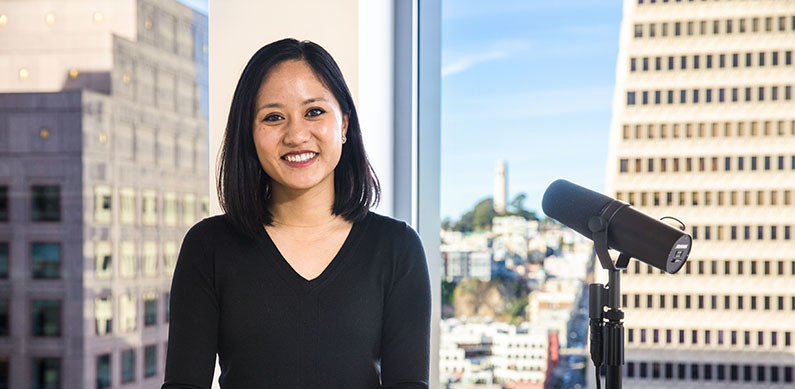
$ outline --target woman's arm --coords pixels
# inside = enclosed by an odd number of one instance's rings
[[[199,222],[188,231],[183,241],[174,272],[171,286],[168,348],[166,360],[165,379],[161,389],[210,389],[213,378],[217,348],[217,335],[219,310],[214,281],[214,267],[211,252],[206,249],[203,239],[207,239],[207,231],[203,231],[207,225]]]
[[[426,257],[420,238],[412,228],[406,225],[405,242],[395,247],[402,252],[396,255],[397,261],[393,267],[392,278],[386,292],[384,310],[381,349],[381,371],[382,389],[429,389],[431,292],[429,275]]]

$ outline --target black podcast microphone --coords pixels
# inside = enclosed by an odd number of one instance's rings
[[[602,217],[607,223],[608,247],[637,259],[654,267],[672,274],[677,272],[684,264],[691,250],[692,240],[690,235],[666,223],[643,214],[625,203],[567,181],[560,179],[552,183],[543,195],[542,208],[545,214],[578,232],[589,239],[593,239],[595,226],[588,224],[600,221],[594,217]]]

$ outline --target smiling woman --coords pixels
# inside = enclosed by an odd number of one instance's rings
[[[192,227],[185,236],[174,273],[171,292],[169,337],[164,389],[210,387],[216,353],[219,357],[221,388],[331,388],[362,389],[429,388],[431,291],[426,256],[418,235],[407,223],[369,211],[381,196],[378,181],[366,155],[354,103],[337,64],[325,50],[312,42],[287,39],[268,44],[251,57],[238,83],[231,106],[219,163],[218,194],[225,214],[204,219]]]

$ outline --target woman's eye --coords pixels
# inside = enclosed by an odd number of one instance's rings
[[[282,119],[283,118],[279,115],[275,114],[273,114],[266,116],[263,120],[263,121],[268,122],[274,122]]]
[[[314,116],[318,116],[324,113],[325,113],[325,111],[319,108],[312,108],[307,112],[307,116],[314,117]]]

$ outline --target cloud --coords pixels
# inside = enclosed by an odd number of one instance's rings
[[[529,45],[525,40],[504,40],[493,43],[488,49],[479,49],[473,52],[461,55],[454,59],[449,61],[442,65],[442,69],[441,73],[443,77],[463,72],[479,64],[509,57],[512,53],[528,49]]]

